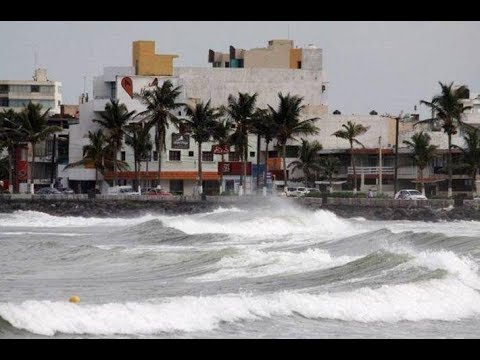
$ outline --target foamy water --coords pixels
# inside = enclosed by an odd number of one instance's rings
[[[125,219],[111,218],[58,217],[31,211],[18,211],[11,214],[0,214],[0,240],[2,247],[0,266],[0,337],[23,331],[25,336],[80,336],[226,337],[315,337],[335,333],[348,337],[398,337],[408,334],[414,337],[480,337],[480,285],[478,257],[480,234],[480,222],[427,223],[408,221],[373,222],[361,218],[343,219],[325,210],[309,211],[280,203],[260,208],[221,207],[208,213],[172,216],[153,214]],[[83,300],[78,304],[68,303],[68,297],[76,293]]]

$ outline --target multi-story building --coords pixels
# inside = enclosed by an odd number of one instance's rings
[[[60,113],[60,106],[62,103],[61,86],[61,82],[55,81],[50,81],[47,76],[47,69],[36,69],[32,80],[0,80],[0,110],[11,108],[15,110],[19,110],[30,101],[33,103],[42,105],[44,109],[50,108],[52,113]]]
[[[88,141],[88,131],[97,129],[98,125],[93,121],[105,107],[108,102],[115,99],[125,104],[130,111],[134,110],[138,113],[144,110],[144,106],[134,94],[169,80],[176,86],[181,86],[182,92],[178,100],[180,102],[193,103],[210,100],[213,106],[226,105],[229,94],[236,95],[240,92],[258,93],[257,106],[265,109],[268,105],[277,106],[279,93],[303,96],[308,115],[320,116],[327,112],[326,97],[327,86],[322,69],[322,56],[321,49],[312,48],[304,49],[293,49],[293,42],[289,40],[274,40],[270,42],[272,50],[266,50],[262,56],[257,56],[258,49],[242,52],[246,60],[242,66],[204,68],[200,67],[173,67],[174,55],[159,55],[154,53],[154,41],[137,41],[133,43],[132,60],[132,67],[110,67],[104,69],[104,74],[94,79],[93,90],[93,98],[80,104],[80,123],[71,127],[70,162],[79,161],[82,156],[82,148]],[[161,187],[175,193],[188,194],[194,193],[197,180],[197,147],[187,135],[181,136],[176,128],[171,126],[167,134],[167,149],[162,155]],[[223,164],[218,164],[222,155],[212,154],[212,142],[202,145],[204,189],[208,193],[218,192],[220,179],[225,190],[238,192],[241,169],[237,154],[231,149]],[[72,168],[68,170],[68,177],[72,188],[84,191],[94,186],[95,169]],[[157,165],[158,155],[154,150],[150,158],[141,169],[142,186],[157,186]],[[252,135],[249,139],[249,160],[247,166],[246,193],[253,192],[255,185],[251,175],[261,168],[256,166],[256,137]],[[133,151],[124,145],[117,157],[126,161],[133,170]],[[123,171],[118,173],[121,183],[131,183],[134,177],[133,171]],[[302,61],[301,67],[289,67],[291,56]],[[103,178],[112,184],[113,174],[106,171]],[[283,181],[283,172],[276,168],[272,168],[272,172],[278,171],[277,180]],[[184,110],[180,109],[176,115],[180,117],[185,115]],[[288,65],[285,61],[285,55],[289,58]],[[261,163],[266,155],[262,154]],[[152,140],[155,132],[152,128]],[[249,52],[253,54],[252,61]]]

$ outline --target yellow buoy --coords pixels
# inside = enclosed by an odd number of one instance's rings
[[[75,303],[75,304],[80,302],[80,297],[76,295],[74,295],[69,298],[69,302],[74,303]]]

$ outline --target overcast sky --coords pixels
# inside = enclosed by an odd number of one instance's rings
[[[17,22],[0,22],[0,42],[2,46],[0,61],[0,79],[11,80],[31,79],[37,54],[37,65],[48,69],[49,79],[63,82],[63,103],[75,104],[84,87],[84,76],[87,76],[87,91],[91,93],[91,77],[101,74],[103,66],[130,66],[132,40],[155,40],[157,53],[167,53],[181,55],[174,61],[175,66],[210,66],[207,61],[208,49],[227,52],[229,45],[246,49],[266,46],[267,40],[289,38],[299,46],[311,44],[323,48],[325,73],[329,82],[328,104],[330,113],[337,108],[344,114],[365,114],[374,109],[380,113],[412,112],[414,105],[418,105],[420,99],[429,100],[439,89],[438,81],[465,84],[474,92],[480,92],[480,22],[299,22],[179,22]],[[428,112],[421,106],[421,115]]]

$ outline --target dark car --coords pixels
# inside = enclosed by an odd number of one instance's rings
[[[43,195],[52,194],[62,194],[62,192],[55,188],[48,187],[44,187],[35,192],[35,194]]]

